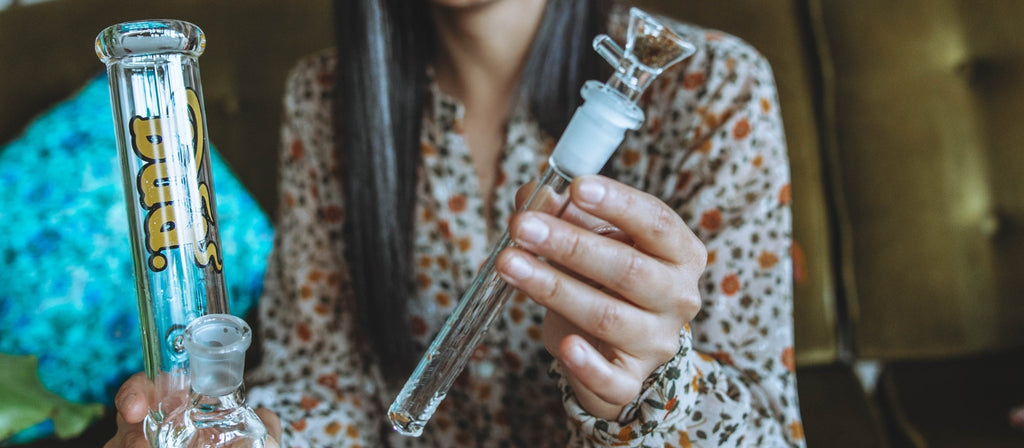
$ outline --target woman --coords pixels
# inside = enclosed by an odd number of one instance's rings
[[[767,62],[749,46],[728,35],[673,22],[672,27],[698,47],[698,53],[663,75],[642,102],[648,120],[640,131],[631,133],[607,169],[611,177],[583,176],[571,185],[572,208],[562,219],[535,212],[512,215],[515,195],[538,171],[577,103],[583,80],[608,78],[588,43],[600,31],[622,36],[626,10],[597,1],[494,0],[336,1],[338,49],[306,59],[291,75],[286,93],[277,234],[260,309],[263,361],[249,376],[250,401],[280,413],[285,446],[802,446],[803,440],[793,372],[788,164],[773,79]],[[498,272],[522,292],[503,311],[420,439],[401,437],[387,427],[385,410],[506,224],[520,248],[501,253]],[[143,380],[128,381],[117,399],[124,424],[110,446],[134,436],[132,423],[141,420]],[[262,411],[273,433],[279,434],[277,417]]]

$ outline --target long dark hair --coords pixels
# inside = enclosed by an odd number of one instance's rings
[[[335,98],[335,127],[346,208],[344,239],[349,270],[359,312],[362,334],[370,338],[386,377],[406,375],[416,360],[405,306],[413,290],[413,231],[416,177],[420,159],[420,134],[427,89],[427,67],[435,54],[436,37],[427,0],[336,0],[334,4],[337,58]],[[549,0],[520,82],[518,100],[524,102],[545,132],[557,138],[580,102],[577,92],[585,80],[598,78],[603,71],[600,60],[590,47],[591,38],[604,31],[611,5],[610,0]]]

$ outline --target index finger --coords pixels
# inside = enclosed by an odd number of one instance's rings
[[[621,230],[633,240],[637,248],[653,256],[674,264],[690,264],[702,266],[706,263],[706,251],[703,244],[675,211],[670,208],[662,201],[654,196],[603,176],[592,175],[576,178],[570,187],[572,202],[583,211],[606,221]]]
[[[606,221],[593,216],[581,210],[570,201],[566,207],[566,203],[569,199],[569,190],[560,194],[550,191],[541,192],[538,197],[533,199],[530,205],[529,210],[542,212],[559,218],[596,233],[603,234],[613,233],[619,230]],[[517,211],[526,211],[521,209],[525,202],[530,198],[537,186],[537,182],[530,182],[520,187],[516,194],[515,205]]]
[[[256,413],[264,424],[268,434],[267,448],[270,448],[279,446],[282,432],[282,428],[280,420],[276,414],[268,409],[262,407],[255,410]]]

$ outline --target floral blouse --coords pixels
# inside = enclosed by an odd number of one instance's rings
[[[360,343],[341,236],[345,212],[333,146],[331,107],[335,52],[326,51],[304,60],[290,75],[284,101],[277,232],[259,310],[262,362],[248,377],[250,403],[272,409],[282,418],[285,447],[455,447],[578,447],[804,446],[797,396],[793,348],[790,189],[786,147],[772,72],[764,57],[735,37],[664,19],[699,49],[695,55],[663,74],[641,102],[647,118],[642,129],[630,133],[610,163],[616,179],[660,197],[684,219],[708,248],[708,266],[701,280],[702,310],[680,336],[681,348],[675,358],[652,373],[638,399],[615,422],[590,416],[579,404],[558,365],[540,342],[544,308],[520,294],[509,301],[419,439],[403,437],[390,429],[385,413],[401,385],[385,385],[366,343]],[[409,325],[417,343],[425,349],[453,309],[512,214],[516,189],[539,174],[555,142],[521,109],[509,121],[490,213],[486,213],[461,127],[464,107],[432,84],[422,127],[422,163],[417,189],[415,244],[417,290],[409,303]],[[613,14],[611,30],[622,33],[623,11]]]

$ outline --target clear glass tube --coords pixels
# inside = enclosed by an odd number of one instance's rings
[[[199,448],[212,446],[242,448],[262,448],[266,445],[267,432],[262,422],[251,408],[245,405],[242,384],[244,369],[244,354],[251,342],[251,329],[243,320],[227,314],[209,314],[195,320],[185,329],[184,344],[191,360],[190,367],[191,391],[187,405],[169,413],[159,434],[159,447]]]
[[[513,244],[507,229],[454,310],[390,408],[388,416],[394,428],[403,435],[420,436],[423,428],[447,393],[456,378],[464,368],[488,327],[515,291],[495,271],[495,262],[499,253]],[[560,215],[568,204],[568,188],[572,179],[562,173],[549,161],[549,165],[521,210],[538,210]]]
[[[146,377],[155,383],[145,426],[149,443],[157,447],[157,434],[169,413],[183,405],[189,389],[188,358],[183,345],[184,332],[190,322],[206,313],[228,313],[211,174],[203,98],[197,59],[205,48],[205,34],[193,24],[172,20],[151,20],[114,25],[101,32],[94,43],[97,56],[106,64],[131,238]]]
[[[597,36],[593,43],[594,49],[616,69],[608,82],[588,81],[580,90],[585,102],[576,111],[555,147],[546,170],[523,210],[543,210],[560,216],[568,202],[567,188],[574,177],[599,172],[622,141],[627,130],[638,129],[645,116],[636,103],[655,78],[670,66],[694,53],[696,49],[651,16],[636,8],[631,8],[625,49],[620,48],[609,36]],[[418,436],[468,361],[493,319],[500,311],[514,290],[494,272],[494,264],[499,253],[512,245],[507,229],[444,326],[389,409],[389,419],[396,430],[403,435]]]

